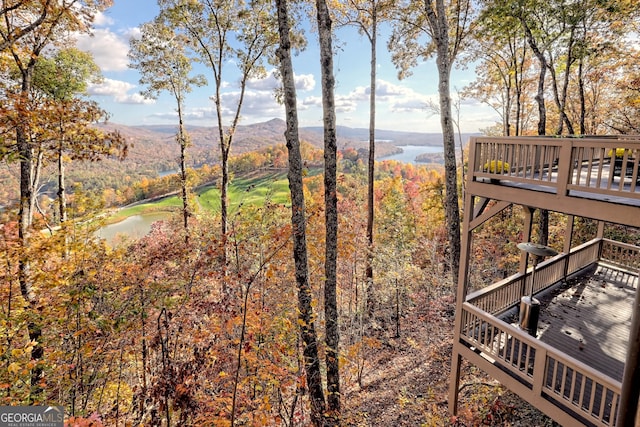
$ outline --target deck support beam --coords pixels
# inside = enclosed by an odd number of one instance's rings
[[[638,414],[638,407],[640,396],[640,387],[638,387],[640,379],[640,292],[636,291],[632,319],[626,362],[623,377],[619,409],[618,412],[617,427],[630,427],[637,426]]]

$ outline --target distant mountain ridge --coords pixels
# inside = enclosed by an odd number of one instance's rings
[[[256,150],[277,144],[285,144],[284,134],[286,127],[285,121],[278,119],[272,119],[265,122],[238,126],[232,145],[232,155]],[[155,148],[143,158],[154,157],[154,152],[158,152],[158,145],[173,144],[174,151],[170,146],[166,149],[177,152],[177,145],[174,141],[177,125],[145,125],[131,126],[116,124],[101,125],[110,130],[118,129],[128,140],[134,144],[131,154],[135,156],[135,152],[142,150],[151,143]],[[442,135],[438,133],[429,133],[383,130],[376,130],[376,157],[382,157],[398,151],[397,146],[410,145],[443,146]],[[191,138],[193,154],[205,150],[214,150],[213,155],[217,155],[218,145],[218,128],[201,126],[187,125],[186,128]],[[337,126],[338,150],[350,148],[358,150],[368,148],[369,130],[365,128],[352,128],[344,126]],[[304,127],[299,128],[300,139],[320,148],[323,147],[323,128],[318,126]],[[467,140],[472,134],[463,134],[463,142]]]
[[[116,188],[124,182],[133,183],[141,180],[154,178],[161,174],[176,171],[179,167],[179,147],[175,139],[177,125],[145,125],[129,126],[113,123],[97,125],[101,128],[109,131],[118,130],[129,144],[128,156],[123,162],[110,158],[95,162],[75,162],[68,164],[67,176],[69,189],[79,182],[87,190],[110,188]],[[285,122],[280,119],[273,119],[265,122],[238,126],[230,153],[236,155],[284,143]],[[218,129],[213,127],[187,125],[192,144],[187,151],[187,163],[189,167],[199,167],[206,164],[214,165],[219,163]],[[442,146],[442,136],[438,133],[428,133],[376,130],[376,158],[380,158],[401,152],[404,145]],[[338,126],[338,150],[355,149],[363,159],[367,156],[369,129]],[[18,199],[17,163],[13,163],[6,169],[0,172],[0,205],[6,205]],[[323,127],[303,127],[299,129],[300,139],[320,148],[324,147]],[[55,194],[56,188],[55,167],[49,166],[43,170],[41,192]],[[471,134],[466,134],[462,136],[465,142]]]

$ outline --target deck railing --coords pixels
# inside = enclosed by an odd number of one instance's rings
[[[462,317],[460,339],[470,347],[480,351],[487,360],[493,359],[495,364],[531,389],[532,395],[530,401],[535,404],[535,399],[545,399],[585,420],[598,426],[611,426],[615,424],[621,389],[621,383],[568,356],[560,351],[530,336],[525,332],[465,302],[462,308]]]
[[[595,239],[571,250],[570,254],[560,254],[539,264],[536,269],[534,293],[539,293],[568,276],[580,270],[598,260],[600,245],[600,239]],[[519,303],[522,296],[526,295],[531,286],[532,268],[529,268],[526,274],[516,274],[492,285],[472,293],[468,295],[467,300],[471,304],[492,315],[498,315]]]
[[[471,141],[471,150],[470,171],[474,181],[485,179],[540,186],[556,194],[569,195],[599,194],[610,196],[621,196],[640,200],[640,137],[600,138],[569,138],[537,137],[503,138],[497,137],[473,137]]]
[[[611,426],[615,425],[621,390],[621,383],[531,336],[525,331],[507,323],[496,316],[519,303],[525,281],[530,280],[530,268],[526,275],[518,274],[469,295],[463,304],[459,334],[460,340],[531,389],[532,393],[532,403],[536,399],[546,399],[574,416],[598,426]],[[602,261],[637,272],[640,261],[640,247],[606,239],[595,239],[570,250],[570,254],[561,254],[538,265],[536,272],[536,292],[542,291],[561,280],[566,276],[579,271],[595,262]]]
[[[636,246],[622,243],[607,239],[604,239],[602,243],[602,249],[600,257],[602,260],[619,267],[625,268],[636,274],[640,271],[640,248]]]

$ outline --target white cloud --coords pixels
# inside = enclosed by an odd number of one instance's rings
[[[427,101],[413,98],[415,99],[410,99],[402,100],[392,103],[390,107],[393,112],[410,112],[427,111]]]
[[[127,56],[129,49],[128,40],[118,35],[107,29],[95,29],[91,35],[81,34],[77,36],[77,47],[81,50],[90,52],[94,57],[96,64],[104,71],[119,71],[126,70],[129,62]]]
[[[128,82],[110,79],[105,79],[101,84],[90,84],[88,88],[88,94],[96,96],[111,96],[117,103],[136,104],[152,104],[156,102],[152,99],[144,98],[141,94],[137,93],[131,94],[128,92],[136,88],[136,86]]]
[[[351,112],[356,110],[357,106],[357,101],[348,96],[341,96],[337,95],[339,96],[335,96],[335,109],[336,113]]]
[[[97,12],[94,17],[93,24],[97,27],[106,27],[114,24],[114,20],[110,17],[101,12]]]
[[[360,101],[364,102],[369,100],[370,92],[370,87],[360,86],[358,86],[349,93],[346,97],[356,102]]]
[[[264,91],[247,90],[244,95],[241,113],[242,122],[250,122],[267,117],[268,118],[282,115],[283,107],[279,105],[276,101],[273,91],[262,90]],[[231,120],[235,113],[235,109],[237,105],[239,94],[238,90],[233,92],[226,92],[222,94],[223,117],[227,120]]]
[[[301,105],[304,109],[320,107],[322,107],[322,98],[320,97],[314,96],[310,96],[303,99]]]
[[[140,27],[133,27],[131,28],[127,28],[126,30],[122,31],[122,36],[123,36],[125,40],[136,39],[141,39],[141,31]]]
[[[252,123],[282,116],[283,111],[283,107],[277,103],[272,91],[247,91],[245,94],[241,114],[241,124]],[[208,125],[213,125],[217,117],[215,105],[205,107],[187,108],[184,114],[184,119],[189,122],[208,122]],[[235,114],[235,109],[239,92],[227,92],[222,94],[223,119],[228,125]],[[153,113],[152,118],[163,120],[176,120],[176,112]]]
[[[183,112],[183,119],[188,122],[203,121],[209,121],[209,125],[213,125],[213,121],[215,120],[216,116],[214,107],[204,107],[192,109]],[[170,122],[175,123],[178,118],[176,110],[170,111],[154,113],[149,116],[163,123]]]
[[[376,102],[379,104],[386,104],[391,111],[398,112],[424,111],[431,98],[430,97],[419,93],[410,88],[379,79],[376,83]],[[356,109],[357,103],[368,102],[370,93],[370,86],[358,86],[346,95],[340,96],[336,96],[336,111],[350,112]],[[307,100],[315,106],[321,105],[321,98]]]
[[[132,94],[122,94],[115,97],[115,100],[120,103],[133,104],[144,104],[146,105],[155,103],[155,100],[151,99],[145,97],[139,93],[134,93]]]
[[[275,70],[270,70],[265,78],[259,79],[252,79],[247,82],[247,88],[260,91],[268,91],[272,92],[280,87],[281,87],[281,82]],[[301,75],[295,75],[294,78],[296,89],[302,91],[310,91],[314,89],[316,84],[314,76],[311,74],[305,74]]]
[[[295,85],[297,90],[306,91],[310,91],[314,89],[316,84],[315,79],[313,74],[305,74],[301,75],[294,75]]]
[[[252,79],[248,80],[247,84],[247,88],[259,91],[272,91],[280,86],[280,81],[276,76],[274,70],[270,70],[265,78],[256,79]]]
[[[376,95],[383,97],[420,97],[420,95],[411,89],[404,86],[399,85],[383,80],[379,79],[376,83]]]

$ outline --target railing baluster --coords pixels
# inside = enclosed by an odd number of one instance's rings
[[[618,404],[619,403],[618,394],[614,391],[612,391],[612,396],[610,412],[609,419],[609,425],[613,425],[612,426],[616,425],[617,420]]]
[[[594,407],[597,388],[597,384],[595,381],[591,380],[590,399],[589,398],[588,412],[589,414],[593,414]]]
[[[597,415],[598,419],[602,422],[604,418],[605,408],[607,400],[608,390],[606,387],[602,386],[602,391],[600,404],[599,411]]]
[[[569,394],[569,399],[573,404],[574,400],[575,389],[577,377],[577,371],[575,370],[574,369],[572,374],[571,381],[571,382]]]

